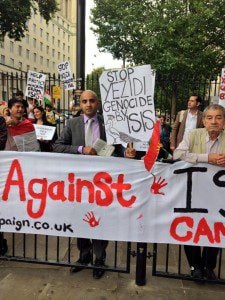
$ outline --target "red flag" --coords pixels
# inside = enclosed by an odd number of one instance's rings
[[[160,148],[160,120],[156,120],[155,124],[154,125],[153,132],[150,140],[150,144],[147,152],[144,158],[144,160],[145,168],[149,171],[151,170],[158,156]]]

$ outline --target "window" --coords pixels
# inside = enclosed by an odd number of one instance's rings
[[[60,52],[58,52],[58,60],[60,60]]]
[[[68,43],[70,40],[70,35],[68,35]]]
[[[11,40],[10,42],[10,52],[13,53],[14,49],[14,44]]]
[[[58,47],[60,47],[60,40],[58,40]]]
[[[63,43],[63,51],[65,51],[65,43]]]
[[[48,55],[49,53],[49,46],[46,46],[46,51]]]
[[[52,55],[54,58],[55,54],[55,49],[52,49]]]
[[[55,41],[55,37],[53,35],[52,39],[52,43],[54,46]]]
[[[43,56],[40,56],[40,64],[43,65]]]
[[[55,62],[52,63],[53,69],[55,69]]]
[[[40,50],[43,51],[43,44],[44,43],[40,42]]]
[[[26,51],[26,58],[29,59],[30,52],[27,48]]]
[[[33,33],[36,33],[36,24],[33,24]]]
[[[12,58],[10,58],[10,63],[11,67],[14,67],[14,59]]]
[[[22,62],[19,62],[19,69],[22,70]]]
[[[35,52],[33,55],[34,62],[36,62],[37,58],[37,54]]]
[[[43,30],[44,29],[40,28],[40,34],[41,38],[43,35]]]
[[[26,43],[29,44],[29,36],[30,35],[26,34]]]
[[[47,64],[48,69],[49,67],[49,59],[46,60]]]
[[[1,55],[1,61],[0,62],[3,64],[5,64],[5,56],[3,55]]]
[[[46,40],[49,41],[49,33],[46,33]]]
[[[58,28],[58,35],[60,35],[60,28]]]
[[[33,47],[36,48],[36,38],[33,38]]]
[[[68,46],[68,53],[70,53],[70,46]]]
[[[18,46],[18,52],[19,56],[22,56],[22,46]]]
[[[30,65],[27,65],[27,71],[30,70]]]
[[[63,61],[65,61],[65,55],[63,55]]]
[[[53,33],[55,29],[55,24],[53,22],[52,27]]]

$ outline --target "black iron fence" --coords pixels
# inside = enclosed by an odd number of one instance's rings
[[[203,108],[209,104],[209,103],[218,101],[219,88],[220,84],[220,77],[217,75],[213,75],[209,78],[188,77],[184,76],[180,78],[169,78],[160,76],[156,76],[154,101],[155,103],[156,114],[163,114],[167,116],[167,121],[172,122],[177,111],[186,108],[186,102],[190,94],[197,93],[201,95],[204,100],[202,104]],[[18,89],[25,92],[27,77],[27,72],[15,73],[11,72],[11,73],[0,72],[0,101],[7,101],[14,96]],[[55,103],[55,107],[59,110],[68,110],[70,101],[78,102],[79,98],[81,83],[80,79],[76,81],[76,89],[73,91],[66,91],[61,88],[61,97],[54,99]],[[99,82],[99,75],[94,76],[87,76],[85,82],[85,88],[94,90],[100,97]],[[60,76],[53,74],[46,74],[46,78],[45,89],[51,92],[54,86],[61,86]]]

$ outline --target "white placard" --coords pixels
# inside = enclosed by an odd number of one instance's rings
[[[76,88],[75,83],[73,77],[73,75],[71,71],[70,63],[69,61],[65,61],[57,65],[58,73],[59,71],[60,77],[61,79],[63,84],[63,88],[66,90],[72,90]]]
[[[132,142],[148,142],[151,136],[155,119],[154,96],[155,74],[150,65],[143,65],[145,66],[131,67],[124,69],[105,71],[102,74],[100,78],[100,85],[102,105],[107,139],[107,144],[118,144]]]
[[[43,98],[46,75],[44,74],[29,70],[28,73],[27,78],[27,82],[25,96],[29,97],[30,98],[38,100],[42,100]]]
[[[199,164],[193,165],[183,162],[171,164],[156,163],[150,173],[146,171],[143,161],[112,157],[106,157],[51,153],[11,152],[1,151],[0,156],[0,232],[15,232],[54,235],[124,241],[199,245],[219,247],[225,247],[225,224],[224,183],[225,169],[207,164]]]
[[[56,127],[52,126],[48,126],[44,125],[34,124],[35,130],[36,135],[37,139],[48,140],[52,140],[53,137],[56,129]]]

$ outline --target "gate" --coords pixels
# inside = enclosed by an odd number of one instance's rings
[[[0,260],[15,261],[29,263],[46,264],[51,265],[72,267],[77,266],[81,266],[81,264],[76,263],[78,256],[78,250],[76,246],[76,238],[72,238],[42,235],[15,233],[5,233],[0,235]],[[106,262],[107,266],[103,269],[107,271],[125,273],[129,273],[130,271],[131,243],[119,242],[109,242],[106,252]],[[84,265],[85,268],[93,269],[96,268],[93,262],[93,254],[92,257],[92,262],[88,265]],[[6,240],[7,242],[7,249],[6,246]]]
[[[224,250],[219,249],[219,253],[217,259],[217,266],[215,270],[215,273],[219,279],[215,280],[207,280],[205,279],[197,280],[192,277],[190,273],[190,268],[187,261],[184,251],[184,247],[180,245],[162,244],[153,244],[153,250],[152,275],[155,276],[170,278],[185,280],[190,280],[195,281],[219,283],[220,284],[225,284],[225,268],[223,268],[225,260]]]

